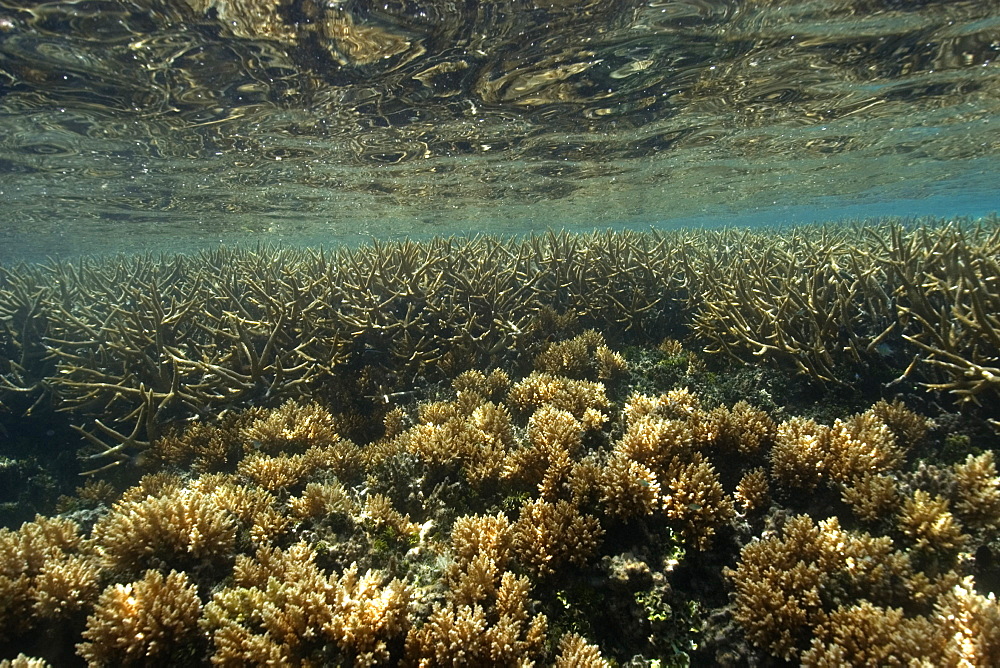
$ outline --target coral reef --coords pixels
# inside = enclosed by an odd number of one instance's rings
[[[884,225],[850,239],[843,230],[798,230],[780,239],[750,232],[618,234],[390,243],[328,253],[224,250],[190,259],[126,258],[6,269],[0,272],[0,390],[5,422],[63,414],[74,438],[34,444],[70,462],[76,444],[88,482],[59,501],[60,514],[0,530],[0,650],[11,665],[64,662],[70,652],[92,665],[163,663],[339,665],[559,665],[798,662],[807,665],[997,665],[1000,647],[995,560],[1000,498],[990,407],[995,405],[991,260],[998,236],[992,231]],[[800,376],[788,393],[810,389],[788,404],[733,361],[764,360]],[[655,375],[649,370],[666,356],[691,372]],[[868,363],[887,373],[872,384],[856,375]],[[937,399],[949,393],[964,403],[959,414]],[[746,275],[730,275],[733,263],[747,263]]]

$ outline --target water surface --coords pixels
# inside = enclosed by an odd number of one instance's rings
[[[708,1],[462,1],[164,0],[41,2],[0,0],[0,260],[95,251],[198,247],[223,241],[354,242],[378,236],[524,231],[538,228],[802,222],[852,216],[978,215],[1000,208],[994,185],[1000,141],[1000,6],[993,2],[872,0]]]

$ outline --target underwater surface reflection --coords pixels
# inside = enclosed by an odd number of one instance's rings
[[[0,1],[0,200],[7,205],[0,258],[121,248],[188,247],[234,240],[359,240],[379,236],[668,223],[684,219],[727,221],[779,207],[769,221],[788,219],[780,206],[807,206],[795,220],[838,217],[842,206],[862,207],[861,214],[923,214],[919,202],[931,198],[952,215],[973,215],[997,208],[991,175],[997,171],[1000,12],[995,3],[875,0],[826,2],[506,1],[488,3],[234,0],[37,2]]]

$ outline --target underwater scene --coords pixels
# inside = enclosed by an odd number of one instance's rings
[[[1000,193],[1000,4],[983,0],[495,0],[0,0],[0,666],[632,666],[1000,666]]]

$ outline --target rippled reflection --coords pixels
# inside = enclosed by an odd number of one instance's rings
[[[577,221],[583,224],[659,219],[825,197],[918,196],[935,184],[968,182],[995,169],[998,141],[1000,9],[994,2],[911,0],[666,1],[529,0],[467,1],[162,0],[43,2],[0,0],[0,199],[10,206],[7,234],[81,235],[132,223],[136,233],[214,237],[221,230],[263,233],[307,228],[331,232],[442,231]]]

